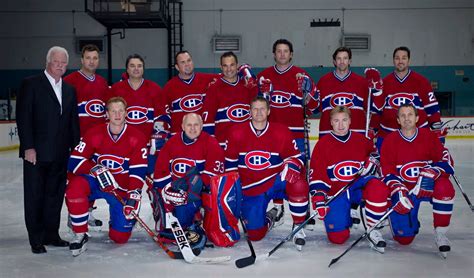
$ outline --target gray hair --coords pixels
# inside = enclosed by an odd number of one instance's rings
[[[67,63],[69,60],[69,56],[67,50],[65,48],[58,46],[53,46],[48,50],[46,58],[46,65],[51,62],[51,57],[53,53],[59,52],[63,52],[66,56]]]

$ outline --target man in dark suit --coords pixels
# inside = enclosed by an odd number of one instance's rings
[[[65,48],[55,46],[49,49],[46,59],[46,70],[42,73],[23,80],[17,101],[17,123],[20,141],[20,157],[23,158],[25,220],[32,252],[38,254],[47,252],[44,245],[65,247],[70,244],[59,237],[60,215],[65,193],[67,163],[71,149],[75,147],[80,140],[76,97],[74,88],[62,81],[68,62],[68,54]]]

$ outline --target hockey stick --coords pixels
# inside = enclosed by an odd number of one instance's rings
[[[371,94],[371,89],[369,86],[368,93],[367,105],[366,120],[365,137],[369,138],[368,137],[369,128],[370,118],[371,102],[371,98],[372,92]]]
[[[474,211],[474,207],[471,202],[467,195],[463,189],[460,182],[459,181],[456,176],[457,175],[452,174],[452,176],[455,182],[463,195],[471,210],[472,211]]]
[[[251,241],[249,240],[247,230],[243,220],[240,217],[240,220],[245,237],[246,237],[247,243],[250,249],[251,253],[252,254],[248,257],[242,258],[235,261],[235,264],[237,268],[242,268],[255,263],[256,258],[256,254]]]
[[[208,258],[198,257],[194,254],[189,242],[178,220],[171,212],[167,212],[166,215],[167,221],[170,221],[171,229],[172,231],[178,246],[184,259],[188,263],[202,263],[204,264],[209,263],[209,264],[225,262],[230,260],[229,256],[216,257]]]
[[[263,260],[269,257],[274,253],[285,243],[289,240],[293,238],[293,236],[297,233],[313,218],[319,214],[315,212],[311,215],[294,230],[278,243],[273,249],[266,253],[255,257],[254,253],[250,256],[245,258],[239,259],[239,268],[245,267],[255,263],[255,261]],[[325,203],[326,206],[330,204],[334,200],[348,189],[360,176],[360,171],[353,180],[342,188]],[[237,260],[236,263],[237,266]]]
[[[153,240],[154,241],[165,251],[170,258],[175,259],[184,259],[182,253],[178,252],[174,252],[168,249],[167,247],[160,239],[139,216],[135,211],[130,212],[132,215],[136,220],[144,229]],[[126,205],[126,204],[122,197],[114,190],[112,193],[117,200],[124,206]]]
[[[334,264],[347,253],[356,245],[362,240],[364,239],[376,228],[386,219],[387,219],[390,214],[394,211],[392,207],[381,219],[370,228],[361,236],[354,242],[339,256],[335,258],[333,258],[328,266],[329,267]]]
[[[394,210],[392,207],[382,218],[371,227],[362,235],[354,242],[339,256],[335,258],[333,258],[328,266],[329,267],[334,264],[347,253],[356,245],[363,239],[367,238],[368,235],[375,229],[382,224]],[[414,187],[411,191],[410,189],[409,195],[412,194],[415,188]]]

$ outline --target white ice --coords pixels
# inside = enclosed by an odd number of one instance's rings
[[[343,245],[339,246],[328,243],[322,224],[318,220],[313,231],[306,230],[307,242],[302,252],[297,251],[292,242],[287,242],[269,258],[246,268],[239,269],[234,266],[234,260],[251,255],[249,249],[244,239],[231,248],[206,248],[201,255],[207,257],[231,255],[232,261],[216,265],[190,265],[181,260],[171,260],[152,240],[142,228],[135,230],[129,243],[122,245],[113,244],[108,238],[106,227],[101,232],[92,232],[87,251],[78,257],[72,257],[70,251],[66,248],[47,247],[47,253],[40,255],[31,254],[24,222],[23,204],[22,164],[15,151],[0,153],[0,278],[19,277],[134,277],[305,277],[474,277],[474,214],[470,209],[457,187],[454,211],[448,236],[452,244],[447,260],[438,255],[433,236],[431,205],[423,203],[420,213],[421,229],[414,242],[408,246],[401,246],[392,240],[388,226],[382,231],[388,244],[385,254],[379,254],[371,250],[365,240],[361,242],[329,269],[328,265],[332,258],[337,257],[355,240],[363,233],[362,228],[352,230],[350,240]],[[457,175],[467,195],[474,201],[474,140],[448,140],[448,145],[456,162]],[[291,218],[287,211],[285,218],[285,224],[274,229],[260,242],[253,243],[257,254],[262,254],[269,251],[291,231]],[[105,202],[100,200],[95,203],[98,207],[95,213],[96,217],[107,223],[108,213]],[[64,206],[62,213],[62,223],[60,234],[66,240],[72,239],[66,224],[67,211]],[[153,223],[146,196],[140,215],[151,227]]]

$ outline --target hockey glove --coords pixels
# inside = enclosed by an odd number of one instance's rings
[[[246,64],[242,64],[239,68],[238,70],[238,74],[240,78],[245,80],[245,87],[249,88],[249,89],[253,88],[257,86],[257,82],[255,74],[253,73],[251,68],[250,65]]]
[[[288,183],[292,184],[298,181],[301,177],[301,169],[300,165],[296,159],[291,158],[287,160],[285,160],[283,165],[283,169],[281,173],[281,178],[282,182],[284,179]]]
[[[379,158],[380,160],[380,156],[378,153],[374,152],[369,155],[369,156],[366,160],[363,165],[363,169],[361,175],[362,176],[375,175],[378,171],[380,167],[380,163]]]
[[[123,213],[126,219],[130,220],[134,219],[132,212],[137,215],[138,215],[140,209],[141,201],[141,195],[139,191],[137,190],[132,190],[127,192],[127,196],[125,204],[123,207]]]
[[[259,91],[260,95],[261,95],[269,101],[271,100],[271,96],[273,92],[273,87],[272,83],[270,79],[265,79],[262,75],[258,81]]]
[[[442,123],[440,122],[436,122],[431,125],[431,130],[435,133],[442,144],[444,145],[446,140],[446,137],[448,133],[447,127],[442,125]]]
[[[434,186],[435,181],[441,174],[440,170],[434,167],[428,166],[425,167],[420,169],[420,171],[417,183],[413,191],[413,192],[418,198],[422,198],[427,197],[431,198],[433,194]]]
[[[324,219],[327,214],[329,210],[329,208],[330,207],[326,206],[327,196],[326,192],[314,190],[310,192],[313,210],[317,211],[319,220],[324,220]]]
[[[152,134],[150,141],[150,155],[155,155],[155,153],[161,149],[164,145],[168,136],[168,133],[166,132],[158,132],[160,133]]]
[[[161,192],[167,211],[172,211],[174,207],[175,206],[179,206],[187,204],[188,196],[188,195],[187,191],[174,189],[171,183],[168,183],[162,190],[162,192]]]
[[[98,181],[99,185],[101,191],[106,192],[111,192],[118,188],[115,180],[112,174],[107,167],[104,166],[100,164],[98,164],[93,167],[92,167],[90,171],[91,175],[95,177]]]
[[[395,203],[394,207],[393,205],[393,210],[398,213],[401,214],[408,214],[413,207],[413,203],[409,197],[408,196],[408,191],[403,185],[399,184],[398,185],[398,190],[392,197]]]
[[[383,84],[381,76],[379,71],[375,68],[367,68],[364,70],[366,81],[367,79],[368,85],[368,86],[372,95],[373,96],[377,96],[381,95],[383,87]]]
[[[305,74],[301,73],[297,73],[299,74],[296,74],[297,84],[298,90],[303,93],[305,94],[309,94],[312,90],[313,89],[313,85],[311,80],[310,77]]]

